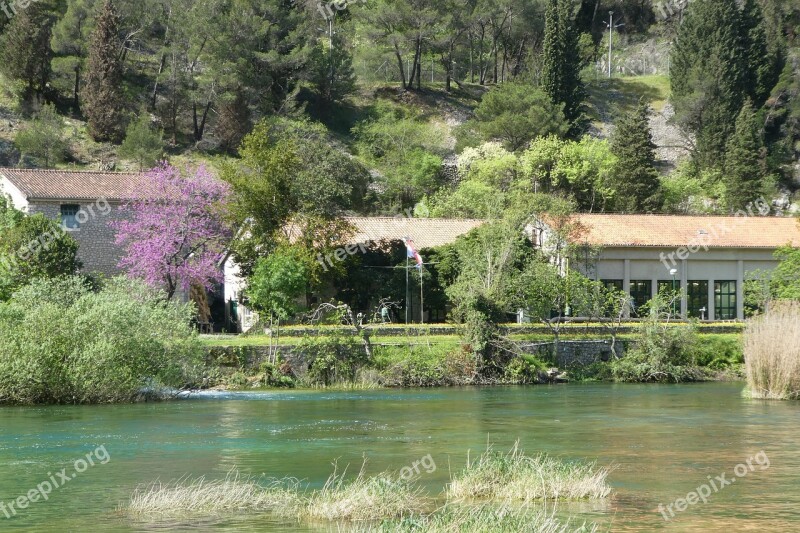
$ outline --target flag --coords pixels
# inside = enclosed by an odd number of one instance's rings
[[[422,268],[423,264],[423,259],[415,248],[412,240],[407,238],[403,240],[407,249],[407,257],[415,260],[417,264],[417,268]]]

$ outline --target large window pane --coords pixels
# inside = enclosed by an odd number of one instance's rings
[[[687,300],[688,316],[692,318],[709,319],[708,309],[709,305],[708,293],[709,281],[689,281],[687,287]]]
[[[640,308],[652,299],[652,281],[648,280],[635,280],[630,282],[630,294],[633,305],[633,314],[636,316],[641,316]]]
[[[715,281],[715,311],[717,320],[733,320],[737,318],[737,281]]]

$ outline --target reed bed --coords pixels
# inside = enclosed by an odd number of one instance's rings
[[[611,469],[604,467],[598,467],[596,463],[578,462],[567,462],[542,454],[534,456],[525,455],[517,442],[508,453],[497,452],[490,446],[480,455],[473,460],[468,459],[465,468],[454,476],[447,490],[448,499],[459,500],[476,498],[504,501],[517,501],[528,502],[538,500],[562,499],[573,500],[605,498],[611,494],[611,488],[606,481]]]
[[[448,505],[427,516],[412,516],[400,520],[388,521],[378,524],[366,524],[352,531],[360,533],[468,533],[481,532],[504,533],[597,533],[598,525],[584,523],[578,526],[573,525],[569,522],[562,522],[553,516],[541,511],[537,511],[526,508],[516,508],[505,505],[497,507],[488,505],[476,506]]]
[[[765,314],[749,321],[744,331],[744,357],[749,396],[762,399],[796,400],[800,398],[800,302],[782,302],[775,305]]]

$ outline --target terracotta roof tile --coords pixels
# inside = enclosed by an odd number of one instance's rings
[[[412,239],[418,249],[437,247],[455,242],[456,238],[467,233],[483,224],[483,220],[467,219],[446,219],[391,217],[350,217],[346,219],[357,229],[352,241],[355,243],[393,239],[401,239],[405,237]]]
[[[614,247],[679,247],[698,244],[712,248],[777,248],[789,244],[800,248],[800,224],[797,218],[787,217],[756,216],[744,217],[644,215],[582,214],[574,218],[581,225],[580,235],[575,241],[595,246]]]
[[[110,201],[122,201],[132,198],[146,174],[133,172],[115,172],[17,169],[1,168],[0,175],[5,177],[26,196],[28,200],[60,200],[97,199],[103,197]]]

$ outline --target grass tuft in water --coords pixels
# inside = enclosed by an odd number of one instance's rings
[[[611,494],[611,488],[606,481],[611,469],[604,467],[598,467],[595,463],[575,462],[567,462],[544,455],[530,456],[525,455],[517,442],[508,453],[497,452],[490,447],[474,460],[469,459],[464,469],[454,476],[447,490],[448,499],[459,500],[478,498],[505,501],[519,501],[526,502],[538,500],[561,499],[573,500],[605,498]]]
[[[253,479],[231,471],[225,479],[209,481],[202,477],[195,479],[184,479],[168,484],[157,483],[139,488],[134,492],[125,510],[131,517],[141,517],[151,515],[171,516],[192,515],[211,515],[230,512],[265,511],[277,510],[283,515],[295,513],[299,504],[298,497],[299,482],[293,479],[277,480],[270,480],[266,486],[258,483]]]
[[[536,511],[526,508],[516,508],[505,505],[499,506],[463,506],[450,504],[427,516],[419,515],[411,516],[398,520],[385,521],[379,524],[367,525],[355,530],[359,533],[414,533],[418,532],[433,533],[472,533],[477,532],[510,533],[528,532],[537,533],[595,533],[598,529],[596,525],[585,523],[579,526],[572,526],[569,522],[563,523],[542,511]]]

